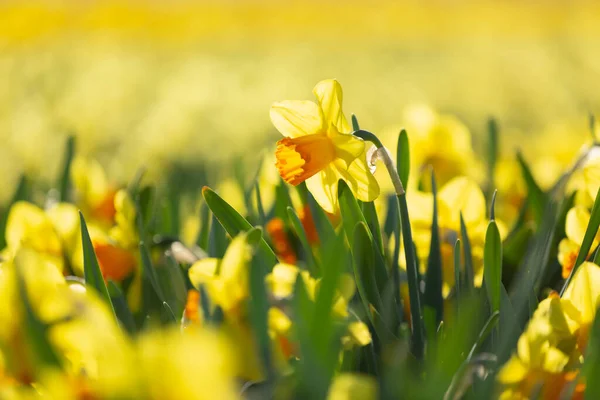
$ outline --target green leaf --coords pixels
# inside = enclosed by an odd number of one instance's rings
[[[530,169],[520,152],[517,152],[517,159],[521,168],[522,175],[525,181],[528,191],[528,203],[534,216],[537,226],[540,226],[547,201],[546,195],[536,182]]]
[[[402,129],[399,135],[397,146],[397,169],[402,183],[405,190],[408,188],[408,182],[410,171],[410,156],[409,141],[408,136],[406,130]]]
[[[303,251],[307,260],[308,268],[311,272],[313,276],[319,276],[322,271],[320,266],[318,262],[314,256],[304,228],[298,216],[295,211],[292,207],[288,207],[287,210],[290,222],[292,226],[302,245]]]
[[[342,225],[349,243],[353,237],[355,228],[357,224],[362,222],[368,227],[367,222],[352,192],[344,180],[339,180],[338,185],[338,198],[342,220]],[[388,277],[386,268],[382,253],[374,243],[372,232],[368,229],[368,233],[369,241],[374,245],[375,258],[374,271],[377,287],[379,292],[383,292],[386,286]],[[350,251],[354,251],[353,247]]]
[[[463,244],[463,251],[464,255],[465,269],[464,273],[465,283],[464,288],[467,293],[472,293],[474,290],[474,274],[473,261],[470,241],[468,233],[464,219],[461,211],[460,215],[461,237]]]
[[[107,288],[118,319],[121,324],[129,334],[133,334],[137,331],[134,318],[130,310],[124,295],[121,290],[114,281],[108,280],[107,284]]]
[[[155,270],[158,282],[165,297],[165,300],[175,315],[182,315],[187,298],[187,290],[185,277],[184,277],[182,268],[169,251],[165,257],[165,262],[160,268],[156,268]]]
[[[211,220],[207,252],[210,257],[218,258],[222,258],[224,256],[228,243],[227,233],[223,227],[220,223],[219,224],[217,218],[213,213]]]
[[[501,299],[502,257],[502,246],[500,234],[496,222],[492,219],[488,225],[486,233],[484,248],[484,274],[485,286],[492,312],[500,311]]]
[[[586,382],[585,391],[585,399],[596,399],[600,398],[600,380],[596,379],[600,376],[600,313],[597,312],[591,329],[590,331],[588,343],[582,368],[582,374]]]
[[[334,334],[334,318],[332,314],[332,310],[334,302],[337,298],[340,277],[346,264],[348,254],[345,247],[343,237],[341,235],[334,237],[334,246],[332,250],[323,261],[327,268],[323,269],[323,274],[315,300],[315,308],[314,315],[311,327],[311,334],[314,347],[319,354],[326,354],[331,351],[331,344]],[[335,357],[335,355],[331,355],[328,357]]]
[[[561,296],[563,294],[579,266],[586,260],[596,235],[600,226],[600,190],[599,188],[590,215],[590,219],[577,257],[574,266],[561,291]]]
[[[382,235],[378,217],[375,206],[375,202],[363,202],[362,207],[363,215],[371,232],[379,250],[384,255],[384,248]]]
[[[75,139],[73,136],[69,136],[66,141],[64,155],[63,166],[61,169],[61,174],[58,181],[59,201],[64,202],[68,200],[70,185],[71,166],[75,151]]]
[[[461,244],[460,239],[457,239],[455,243],[453,255],[454,265],[454,273],[455,283],[454,287],[455,295],[455,300],[457,308],[458,313],[458,305],[462,297],[461,273],[462,267],[460,251],[461,251]]]
[[[360,127],[357,118],[355,114],[352,114],[351,117],[351,119],[353,131],[356,131],[360,129]]]
[[[140,217],[144,225],[144,228],[147,232],[151,227],[154,222],[155,215],[156,211],[156,189],[152,186],[143,186],[138,192],[137,203],[139,206],[140,213]]]
[[[204,187],[202,191],[205,201],[219,222],[231,237],[235,237],[241,232],[245,232],[252,229],[252,225],[217,194],[208,187]],[[265,258],[265,260],[272,268],[277,262],[277,258],[275,254],[263,238],[262,238],[259,246],[259,250]]]
[[[418,265],[414,247],[406,197],[406,194],[397,196],[399,201],[400,219],[400,224],[402,232],[408,281],[411,317],[411,352],[417,359],[421,359],[424,355],[425,337],[421,307],[420,288]]]
[[[488,155],[487,159],[488,163],[488,199],[490,198],[489,196],[495,188],[496,186],[494,181],[494,177],[498,154],[498,126],[496,121],[493,117],[488,120]]]
[[[352,249],[354,274],[359,296],[362,301],[365,312],[375,327],[375,323],[370,310],[370,303],[377,310],[382,311],[382,303],[375,279],[374,273],[375,267],[375,256],[374,245],[365,223],[361,221],[356,224],[352,238]]]
[[[103,277],[98,263],[92,242],[82,213],[79,211],[83,250],[84,266],[84,275],[86,287],[91,288],[96,291],[96,293],[106,304],[116,318],[115,310],[113,306]]]
[[[161,303],[166,302],[164,294],[160,285],[158,279],[155,269],[151,261],[149,250],[144,240],[139,243],[140,258],[142,263],[142,271],[143,277],[145,282],[149,283],[152,289],[157,296]]]
[[[476,341],[473,345],[467,357],[466,362],[470,362],[475,354],[476,354],[492,331],[498,322],[500,318],[500,311],[494,311],[487,321],[484,326],[480,332]]]
[[[429,254],[425,279],[426,282],[423,303],[425,307],[430,307],[433,312],[433,332],[427,332],[428,336],[435,336],[435,331],[440,322],[443,320],[443,313],[442,276],[442,264],[438,220],[437,190],[436,183],[433,171],[432,170],[431,180],[433,199],[433,216],[431,228],[431,238]]]

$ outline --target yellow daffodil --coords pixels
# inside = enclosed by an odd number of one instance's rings
[[[298,276],[301,276],[306,288],[309,298],[313,301],[315,300],[319,289],[320,280],[314,278],[305,270],[300,270],[297,266],[289,264],[277,264],[273,269],[271,273],[266,276],[265,280],[270,293],[277,300],[286,299],[293,295],[294,286]],[[334,299],[332,311],[333,317],[342,319],[348,317],[348,303],[355,293],[355,287],[354,280],[350,276],[343,274],[338,285],[338,290]],[[361,347],[371,343],[371,337],[367,326],[363,323],[359,321],[350,323],[348,327],[347,335],[342,338],[343,343],[348,347],[352,345],[356,345]]]
[[[11,208],[8,215],[6,229],[6,237],[7,247],[4,251],[4,256],[10,258],[14,256],[22,246],[37,252],[45,258],[47,262],[52,263],[60,272],[66,272],[63,256],[63,249],[60,238],[51,220],[43,210],[35,205],[24,201],[21,201],[14,204]]]
[[[137,344],[137,367],[140,378],[139,387],[141,394],[140,398],[172,400],[189,399],[207,400],[212,399],[239,399],[233,378],[236,370],[236,363],[237,355],[232,351],[233,345],[224,337],[215,332],[203,329],[181,331],[176,329],[170,329],[165,331],[156,331],[141,337]]]
[[[236,318],[243,314],[243,304],[249,298],[248,277],[248,267],[251,255],[251,250],[246,240],[246,236],[242,234],[233,239],[226,251],[223,259],[207,258],[198,261],[191,266],[188,272],[190,280],[197,290],[201,285],[205,286],[211,301],[222,308],[226,318]]]
[[[372,376],[350,373],[343,373],[335,377],[329,389],[327,400],[375,400],[378,396],[378,388],[376,380]]]
[[[77,200],[77,204],[81,209],[90,222],[94,221],[103,224],[111,225],[115,214],[114,199],[116,188],[109,182],[105,172],[101,165],[95,160],[77,157],[72,161],[71,172],[71,176],[73,183]]]
[[[558,251],[558,260],[562,267],[562,275],[565,280],[568,277],[572,270],[580,250],[581,245],[590,219],[590,213],[586,207],[582,206],[575,206],[569,210],[566,217],[565,228],[566,237],[560,241]],[[594,250],[600,241],[600,233],[598,233],[594,239],[590,252]]]
[[[275,127],[286,137],[278,142],[276,152],[276,165],[282,178],[293,186],[305,181],[307,186],[317,201],[326,212],[334,213],[337,209],[337,184],[339,179],[345,180],[358,199],[365,201],[372,201],[379,195],[379,187],[367,164],[365,142],[350,134],[351,129],[342,110],[342,88],[336,80],[325,80],[316,85],[313,92],[317,98],[317,104],[309,101],[284,101],[276,103],[271,107],[270,116]]]
[[[498,375],[498,380],[502,387],[501,399],[516,399],[527,398],[538,385],[542,385],[541,399],[552,399],[577,377],[578,371],[581,366],[581,360],[587,345],[589,330],[600,302],[600,267],[590,262],[585,262],[576,271],[562,298],[554,293],[539,304],[526,329],[519,339],[516,352],[503,367]],[[581,383],[575,386],[574,398],[581,398],[585,386]]]
[[[476,284],[480,285],[483,277],[483,248],[488,220],[486,216],[486,207],[484,195],[478,185],[470,179],[465,177],[458,177],[451,180],[438,191],[438,223],[440,235],[444,286],[443,290],[446,295],[454,284],[454,272],[453,253],[456,239],[460,238],[460,213],[462,213],[471,243]],[[424,273],[430,248],[431,238],[431,227],[433,214],[433,196],[430,192],[408,191],[407,198],[413,232],[413,238],[417,248],[421,266]],[[497,220],[502,236],[505,231],[502,222]],[[404,256],[402,253],[399,261],[401,266],[404,266]]]

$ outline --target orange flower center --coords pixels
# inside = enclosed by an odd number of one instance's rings
[[[563,279],[567,279],[569,276],[573,268],[576,261],[578,255],[577,252],[572,251],[567,254],[562,270],[562,275]]]
[[[102,274],[105,280],[111,279],[118,282],[121,281],[129,275],[135,267],[136,263],[136,259],[133,254],[126,250],[106,243],[93,243],[95,251]]]
[[[293,138],[286,137],[278,142],[275,154],[277,159],[276,166],[282,178],[287,182],[295,186],[299,184],[322,170],[335,159],[335,148],[331,139],[324,133],[319,133]]]

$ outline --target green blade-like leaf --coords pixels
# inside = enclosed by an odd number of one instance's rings
[[[411,352],[417,359],[421,359],[424,355],[425,337],[423,316],[421,307],[420,288],[418,265],[414,247],[406,197],[406,194],[397,196],[399,201],[399,206],[400,224],[402,232],[408,281],[411,317]]]
[[[298,216],[295,211],[292,207],[287,207],[288,215],[292,226],[302,245],[303,250],[306,257],[309,270],[312,272],[313,276],[319,276],[321,273],[321,268],[318,262],[314,256],[304,228]]]
[[[473,260],[470,241],[468,234],[467,228],[461,211],[460,216],[461,234],[461,238],[463,245],[464,263],[464,273],[465,283],[464,288],[467,293],[473,293],[474,289],[474,273]]]
[[[369,305],[372,305],[377,310],[381,312],[382,308],[382,301],[377,286],[374,274],[375,266],[375,254],[373,241],[369,234],[368,228],[363,221],[357,223],[352,238],[352,249],[354,273],[358,291],[366,313],[372,319]],[[374,326],[374,321],[372,320]]]
[[[517,154],[517,159],[521,168],[522,175],[527,186],[528,192],[528,203],[536,221],[537,226],[540,226],[547,200],[546,194],[544,193],[535,180],[528,165],[519,151]]]
[[[257,350],[262,362],[268,380],[274,379],[275,371],[272,364],[271,347],[271,341],[268,330],[268,316],[269,304],[267,290],[265,284],[265,278],[270,267],[265,261],[257,250],[262,238],[262,230],[259,228],[250,229],[246,237],[247,243],[253,248],[253,256],[250,264],[249,283],[249,291],[250,295],[249,308],[249,314],[252,327],[255,336],[257,340]]]
[[[586,260],[591,250],[592,245],[600,226],[600,190],[599,188],[590,215],[590,219],[577,257],[574,266],[561,291],[561,296],[563,294],[579,266]]]
[[[435,178],[432,170],[431,180],[433,199],[433,216],[431,228],[431,240],[425,280],[426,282],[423,303],[425,307],[430,307],[433,312],[433,332],[428,332],[428,336],[435,336],[435,331],[440,322],[443,320],[443,314],[442,275],[442,264],[439,232],[438,219],[437,191]]]
[[[589,339],[585,355],[584,362],[582,369],[582,374],[586,382],[585,393],[585,399],[596,399],[600,398],[600,380],[596,379],[600,376],[600,313],[597,312],[589,335]]]
[[[59,201],[66,202],[68,198],[70,187],[71,164],[75,153],[75,138],[72,136],[68,136],[65,146],[63,165],[61,169],[61,174],[58,180]]]
[[[244,232],[252,229],[252,225],[217,194],[208,187],[204,187],[202,191],[205,201],[219,222],[231,237],[237,236],[240,232]],[[277,258],[275,254],[263,238],[262,238],[259,246],[259,250],[265,258],[265,260],[271,267],[277,263]]]
[[[84,275],[86,287],[93,288],[98,296],[104,301],[117,319],[111,299],[98,263],[92,242],[82,213],[79,211],[83,250],[84,266]]]
[[[502,246],[500,234],[496,223],[493,219],[488,225],[485,238],[484,253],[484,275],[485,285],[492,313],[500,310],[501,300],[502,256]]]
[[[498,154],[498,126],[496,120],[491,117],[488,122],[488,155],[487,159],[488,163],[488,180],[487,184],[488,192],[488,200],[492,192],[496,186],[494,181],[494,177]]]
[[[121,324],[129,334],[134,334],[137,329],[135,323],[134,317],[130,310],[124,295],[119,287],[112,280],[108,280],[107,284],[107,288],[113,305],[115,310],[115,313]]]
[[[405,190],[408,188],[408,182],[410,171],[410,156],[409,141],[408,136],[406,130],[402,129],[399,135],[397,146],[397,167],[398,173],[402,183]]]
[[[461,273],[462,269],[461,256],[460,252],[461,250],[461,244],[460,239],[457,239],[455,243],[453,255],[454,265],[454,273],[455,282],[454,284],[455,298],[457,309],[458,313],[458,305],[463,296],[462,297]]]
[[[342,220],[342,225],[349,243],[352,240],[355,228],[357,224],[363,222],[368,228],[368,224],[352,192],[346,183],[341,179],[338,183],[338,198]],[[378,290],[380,293],[384,291],[388,278],[385,262],[382,254],[378,247],[374,244],[375,254],[375,267],[374,272]],[[369,240],[374,243],[372,232],[368,229]],[[353,247],[350,251],[354,251]]]
[[[375,206],[374,202],[364,202],[362,205],[362,209],[364,217],[370,230],[371,231],[376,244],[382,254],[384,254],[384,248],[382,235],[378,217]]]
[[[209,235],[207,252],[210,257],[218,258],[222,258],[224,256],[228,243],[227,233],[223,227],[218,221],[217,217],[213,214],[211,218],[210,230]]]

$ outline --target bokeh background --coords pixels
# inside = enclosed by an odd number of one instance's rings
[[[335,77],[342,83],[345,93],[345,109],[358,115],[362,126],[377,132],[402,125],[404,109],[411,104],[423,103],[443,113],[452,113],[467,124],[473,134],[474,148],[483,153],[486,121],[492,115],[501,123],[501,151],[509,157],[518,146],[544,169],[543,157],[569,157],[588,135],[588,114],[600,111],[600,3],[593,1],[478,1],[456,0],[400,1],[141,1],[44,1],[0,0],[0,171],[2,186],[0,200],[9,197],[22,171],[43,181],[57,178],[65,138],[71,133],[78,138],[78,152],[98,159],[115,179],[129,180],[141,165],[146,165],[150,179],[175,169],[191,171],[205,165],[214,176],[231,174],[232,159],[254,161],[262,151],[271,149],[279,135],[269,122],[269,104],[278,99],[312,99],[311,89],[318,80]]]

